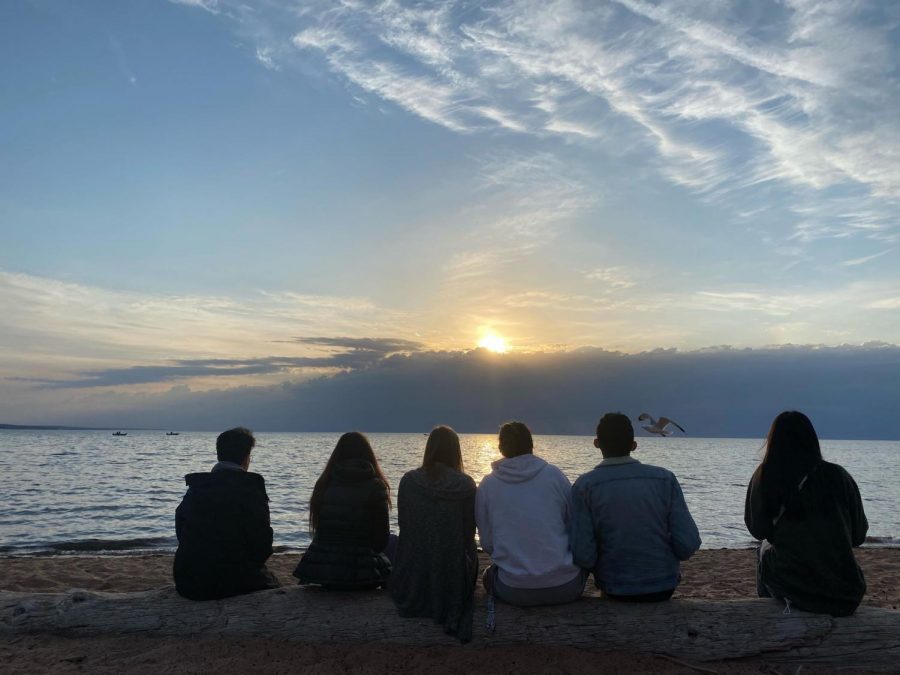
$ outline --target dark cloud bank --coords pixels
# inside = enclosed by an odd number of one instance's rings
[[[494,432],[500,422],[516,417],[529,423],[537,434],[590,434],[601,412],[618,409],[634,417],[643,411],[676,419],[694,436],[731,437],[762,437],[776,413],[791,407],[809,413],[822,438],[895,439],[899,436],[895,426],[900,412],[900,346],[875,344],[839,347],[783,347],[748,350],[719,348],[690,352],[661,350],[629,355],[588,348],[569,352],[495,355],[483,351],[386,353],[365,350],[365,358],[336,375],[273,387],[248,387],[212,392],[192,392],[181,386],[157,396],[134,395],[134,412],[94,415],[89,423],[106,426],[134,426],[216,430],[239,424],[270,431],[339,431],[353,429],[375,432],[425,431],[442,422],[465,432]],[[205,364],[181,364],[189,371]],[[401,347],[414,350],[414,342]]]

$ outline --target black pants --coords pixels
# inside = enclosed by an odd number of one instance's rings
[[[604,593],[607,598],[617,601],[642,603],[651,602],[662,602],[670,599],[673,594],[675,589],[668,590],[645,594],[633,595],[620,595]]]

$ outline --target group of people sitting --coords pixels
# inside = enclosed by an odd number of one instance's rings
[[[624,602],[668,601],[681,579],[680,564],[698,550],[701,540],[676,476],[667,469],[641,463],[630,455],[637,448],[630,419],[621,413],[607,413],[597,425],[594,446],[602,452],[603,461],[572,484],[558,468],[534,454],[532,434],[523,422],[508,422],[499,429],[499,458],[478,485],[465,473],[458,435],[448,426],[437,426],[428,437],[421,466],[403,475],[397,493],[399,536],[390,532],[391,491],[367,437],[355,431],[341,436],[314,488],[309,503],[311,543],[293,573],[301,582],[338,590],[387,588],[401,616],[430,617],[462,641],[471,640],[474,590],[479,574],[475,534],[493,563],[480,576],[489,598],[520,606],[559,604],[578,600],[590,574],[606,598]],[[763,459],[749,482],[744,517],[750,533],[761,541],[757,572],[759,596],[774,597],[805,610],[841,615],[853,613],[865,593],[865,582],[852,550],[864,542],[868,526],[857,485],[843,467],[823,461],[816,432],[807,416],[793,411],[779,414],[769,430]],[[263,477],[248,470],[255,439],[249,430],[236,427],[217,438],[218,462],[210,472],[187,475],[188,490],[176,512],[177,549],[174,564],[175,587],[182,596],[197,600],[221,598],[279,586],[265,564],[272,552],[273,535]]]

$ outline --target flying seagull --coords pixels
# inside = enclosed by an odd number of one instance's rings
[[[686,433],[684,429],[677,423],[665,417],[660,417],[657,421],[647,413],[641,413],[638,418],[639,421],[649,420],[649,425],[643,425],[642,428],[648,432],[662,436],[669,436],[674,432],[666,428],[671,425],[679,429],[682,433]]]

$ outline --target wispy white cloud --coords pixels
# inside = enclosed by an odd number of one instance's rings
[[[587,280],[603,282],[604,285],[611,289],[627,289],[633,287],[636,283],[625,269],[618,267],[608,267],[604,268],[595,268],[584,275]]]
[[[473,287],[495,277],[494,271],[552,244],[568,225],[599,205],[597,175],[584,175],[585,165],[608,165],[639,180],[653,170],[721,213],[721,228],[738,227],[763,242],[771,254],[773,273],[831,269],[846,278],[867,262],[884,267],[890,249],[900,244],[900,130],[893,111],[900,109],[899,44],[894,36],[900,16],[886,3],[791,0],[750,3],[705,3],[694,0],[585,2],[577,0],[496,0],[491,2],[313,1],[297,6],[247,0],[222,0],[213,9],[234,13],[272,65],[291,65],[346,86],[349,95],[380,110],[393,106],[454,133],[501,138],[508,154],[485,163],[475,200],[458,213],[457,239],[449,244],[440,273],[453,294],[462,282]],[[688,288],[692,305],[718,314],[745,309],[787,318],[806,300],[830,307],[829,300],[793,290],[701,291]],[[626,278],[600,272],[586,283],[614,285]],[[860,308],[880,299],[862,295]],[[614,286],[640,297],[640,288]]]
[[[202,9],[210,13],[215,14],[219,13],[219,0],[168,0],[173,3]]]
[[[891,253],[896,249],[890,248],[867,256],[846,260],[840,264],[845,267],[861,265],[882,257]]]
[[[900,103],[900,88],[893,74],[899,49],[888,33],[893,20],[882,7],[867,3],[767,3],[751,13],[749,6],[726,7],[680,0],[663,4],[626,0],[607,3],[503,1],[476,8],[460,3],[421,6],[392,2],[325,4],[304,13],[293,39],[296,46],[321,53],[332,70],[366,91],[451,130],[466,133],[492,127],[539,136],[555,136],[620,153],[653,152],[662,175],[697,192],[728,195],[769,182],[784,186],[783,203],[831,205],[849,198],[829,192],[849,185],[857,190],[855,201],[886,229],[897,230],[895,198],[900,197],[900,132],[889,111]],[[817,235],[878,236],[855,221],[823,214],[813,223],[802,219],[795,224],[804,242]]]
[[[148,364],[179,358],[250,358],[273,353],[272,344],[301,332],[314,335],[355,335],[364,326],[368,334],[382,330],[395,335],[406,323],[401,313],[377,306],[364,298],[307,295],[287,292],[256,292],[239,298],[202,295],[164,295],[110,289],[0,270],[0,333],[5,337],[0,352],[0,372],[3,376],[54,377],[66,371]]]
[[[565,227],[596,204],[599,197],[589,189],[578,172],[547,152],[530,155],[503,154],[489,157],[481,161],[477,204],[460,215],[472,224],[462,242],[465,248],[455,253],[444,267],[445,283],[452,287],[489,275],[496,275],[507,266],[519,263],[522,258],[533,254],[558,237]]]
[[[900,296],[888,297],[872,301],[865,306],[868,308],[878,310],[900,310]]]
[[[276,61],[273,55],[272,49],[264,47],[256,47],[256,57],[259,62],[268,69],[273,70],[280,70],[280,66]]]
[[[784,247],[787,236],[803,247],[819,239],[848,236],[882,240],[900,237],[900,129],[893,119],[900,103],[900,82],[895,74],[900,45],[890,36],[899,19],[887,4],[872,1],[823,3],[810,0],[767,1],[750,5],[673,0],[665,3],[632,0],[586,3],[575,0],[500,0],[475,6],[463,1],[423,4],[398,0],[341,2],[313,1],[298,7],[241,0],[174,0],[235,16],[240,30],[258,43],[255,57],[269,69],[291,60],[307,71],[317,63],[356,89],[459,134],[493,130],[586,144],[631,166],[654,166],[663,177],[725,207],[736,204],[740,192],[750,192],[745,201],[767,199],[782,226],[772,234],[773,247]],[[815,215],[794,212],[815,209]]]

